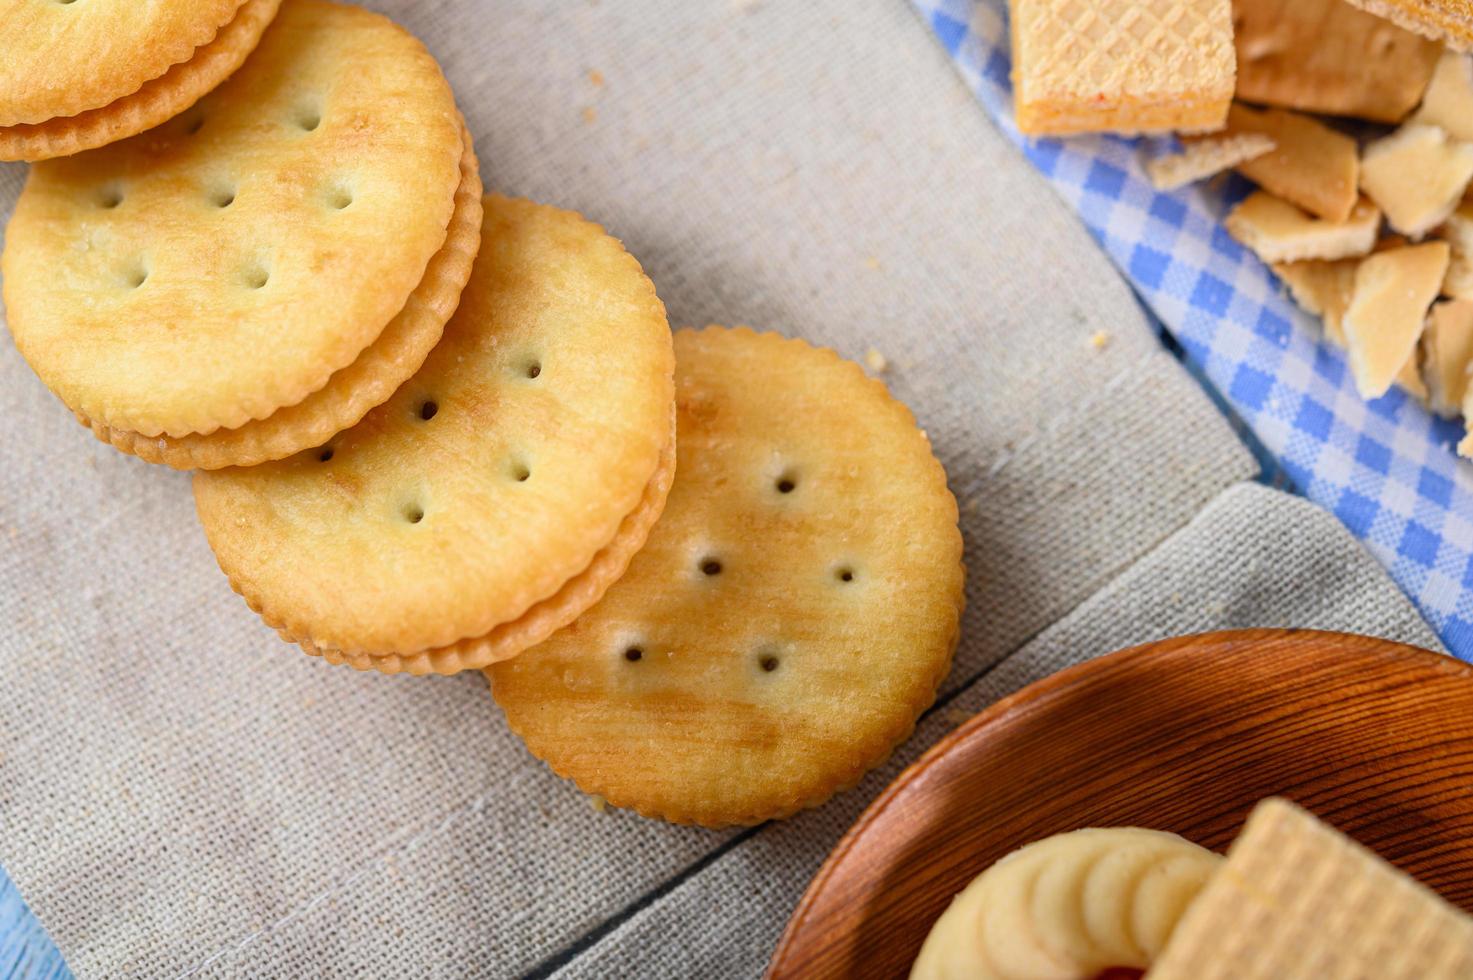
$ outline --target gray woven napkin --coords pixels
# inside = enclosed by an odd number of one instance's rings
[[[621,237],[654,278],[675,325],[743,322],[796,334],[860,360],[872,348],[889,360],[885,378],[929,432],[961,502],[971,576],[963,639],[944,695],[971,709],[1067,661],[1143,637],[1224,623],[1338,625],[1435,642],[1368,557],[1324,515],[1265,490],[1236,488],[1255,468],[1225,422],[1147,329],[1132,298],[1082,228],[979,111],[908,6],[898,0],[832,2],[379,0],[442,59],[475,135],[488,187],[581,210]],[[896,767],[940,734],[945,715],[936,713],[884,772],[819,811],[761,831],[710,833],[599,811],[531,758],[507,732],[479,677],[383,678],[327,666],[281,643],[229,592],[194,521],[187,476],[147,466],[100,445],[39,385],[5,336],[0,341],[0,732],[0,858],[79,976],[506,976],[564,968],[596,975],[755,975],[795,896],[837,833]],[[22,170],[0,166],[0,216],[10,213]]]

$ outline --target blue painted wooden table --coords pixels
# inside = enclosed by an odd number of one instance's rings
[[[33,980],[68,980],[71,976],[55,946],[32,914],[7,876],[0,870],[0,977]]]

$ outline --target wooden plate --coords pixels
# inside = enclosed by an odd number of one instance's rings
[[[1209,634],[1149,644],[1095,659],[1040,681],[975,716],[900,775],[850,829],[807,889],[772,958],[769,978],[904,977],[934,921],[957,892],[998,858],[1033,839],[1086,826],[1134,825],[1168,830],[1223,851],[1258,799],[1286,795],[1369,846],[1461,906],[1473,912],[1473,667],[1448,657],[1382,640],[1324,632],[1260,630]]]

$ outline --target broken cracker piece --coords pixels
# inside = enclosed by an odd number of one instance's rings
[[[1450,243],[1451,257],[1443,291],[1446,295],[1457,298],[1473,300],[1473,201],[1466,201],[1447,219],[1440,234]]]
[[[1473,177],[1473,144],[1451,140],[1439,126],[1408,124],[1395,132],[1367,146],[1362,157],[1360,179],[1361,188],[1385,213],[1389,224],[1397,231],[1414,238],[1420,238],[1442,223],[1453,213]]]
[[[1379,252],[1362,261],[1357,271],[1351,303],[1344,314],[1343,326],[1357,389],[1363,398],[1372,399],[1384,395],[1414,352],[1430,306],[1437,295],[1448,264],[1449,248],[1446,242],[1437,241]]]
[[[1426,323],[1421,341],[1425,374],[1430,395],[1429,404],[1434,411],[1446,418],[1453,418],[1461,412],[1468,386],[1467,368],[1473,360],[1473,300],[1444,300],[1434,304]]]
[[[1424,378],[1422,368],[1420,364],[1420,345],[1411,355],[1398,373],[1393,383],[1400,387],[1425,406],[1430,407],[1430,396],[1428,386]]]
[[[1441,57],[1421,105],[1410,121],[1439,126],[1455,139],[1473,142],[1473,57],[1446,50]]]
[[[1315,259],[1273,264],[1272,269],[1288,287],[1293,300],[1308,313],[1321,317],[1325,335],[1335,345],[1343,348],[1346,344],[1342,326],[1342,318],[1352,299],[1356,270],[1363,259],[1354,257],[1330,261]],[[1410,243],[1403,237],[1395,234],[1381,236],[1372,252],[1403,247]]]
[[[1215,135],[1184,144],[1183,151],[1154,159],[1146,163],[1146,169],[1154,187],[1159,190],[1170,190],[1211,176],[1259,157],[1274,149],[1275,143],[1271,137],[1260,133],[1242,133],[1227,135]]]
[[[1321,317],[1326,338],[1340,348],[1346,345],[1341,321],[1353,293],[1355,273],[1360,261],[1358,257],[1333,261],[1309,260],[1273,264],[1272,269],[1288,287],[1293,300],[1308,313]]]
[[[1229,113],[1226,134],[1256,133],[1269,136],[1275,143],[1275,149],[1236,168],[1260,186],[1313,214],[1331,221],[1345,221],[1355,205],[1358,194],[1359,160],[1355,140],[1307,116],[1279,109],[1255,110],[1234,102]]]
[[[1439,44],[1337,0],[1233,0],[1237,60],[1236,98],[1254,103],[1390,123],[1401,122],[1422,97],[1438,63]]]
[[[1332,222],[1309,215],[1287,202],[1265,191],[1256,191],[1232,210],[1225,219],[1225,226],[1232,236],[1255,252],[1265,263],[1290,262],[1306,259],[1333,260],[1368,254],[1375,244],[1380,222],[1380,212],[1369,200],[1362,198],[1345,222]]]

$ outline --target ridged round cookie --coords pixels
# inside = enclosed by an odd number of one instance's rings
[[[358,357],[398,314],[444,244],[458,186],[463,140],[451,91],[437,64],[418,41],[378,14],[316,0],[288,0],[243,68],[191,110],[160,128],[91,152],[35,165],[8,227],[3,264],[6,311],[17,346],[43,381],[73,410],[111,429],[174,437],[238,427],[301,401]]]
[[[211,544],[231,583],[270,624],[314,653],[367,669],[449,672],[520,652],[594,603],[641,542],[662,505],[669,480],[673,378],[672,342],[661,302],[637,263],[612,236],[577,215],[532,202],[487,196],[481,250],[455,315],[422,368],[391,399],[320,449],[259,466],[202,472],[195,477],[196,508]]]
[[[257,44],[280,6],[281,0],[247,0],[212,38],[192,51],[189,57],[109,102],[68,115],[60,115],[35,122],[0,126],[0,161],[35,161],[75,154],[133,136],[162,123],[188,108],[237,70]],[[133,5],[89,2],[81,5],[90,8],[133,9]],[[184,9],[185,5],[152,4],[149,10]],[[17,0],[25,6],[43,7],[34,0]],[[88,69],[88,78],[99,81],[105,77]],[[78,7],[75,3],[57,6]]]
[[[263,419],[202,435],[144,437],[130,431],[111,429],[78,413],[78,418],[101,440],[139,458],[181,469],[215,469],[231,466],[248,466],[282,458],[326,442],[332,435],[357,423],[370,409],[386,401],[398,387],[421,367],[457,306],[479,248],[483,213],[481,180],[470,134],[463,129],[461,181],[444,245],[430,261],[424,277],[398,315],[354,362],[334,374],[325,386],[294,405],[282,408]]]
[[[978,876],[957,896],[930,931],[910,974],[911,980],[947,980],[976,977],[994,980],[1031,980],[1038,977],[1092,979],[1113,968],[1146,969],[1161,952],[1176,924],[1224,858],[1172,833],[1138,828],[1090,828],[1044,838],[1009,854]]]
[[[963,603],[962,543],[956,505],[941,467],[909,411],[855,365],[830,352],[772,334],[715,327],[676,333],[678,474],[661,518],[625,574],[594,607],[547,641],[485,672],[512,728],[553,770],[614,805],[676,822],[715,826],[756,823],[820,803],[883,760],[910,732],[949,668]]]
[[[0,0],[0,122],[0,126],[39,122],[58,116],[70,116],[109,104],[165,73],[172,66],[190,59],[197,48],[209,42],[235,15],[245,0],[190,0],[186,2],[139,2],[135,0]]]

